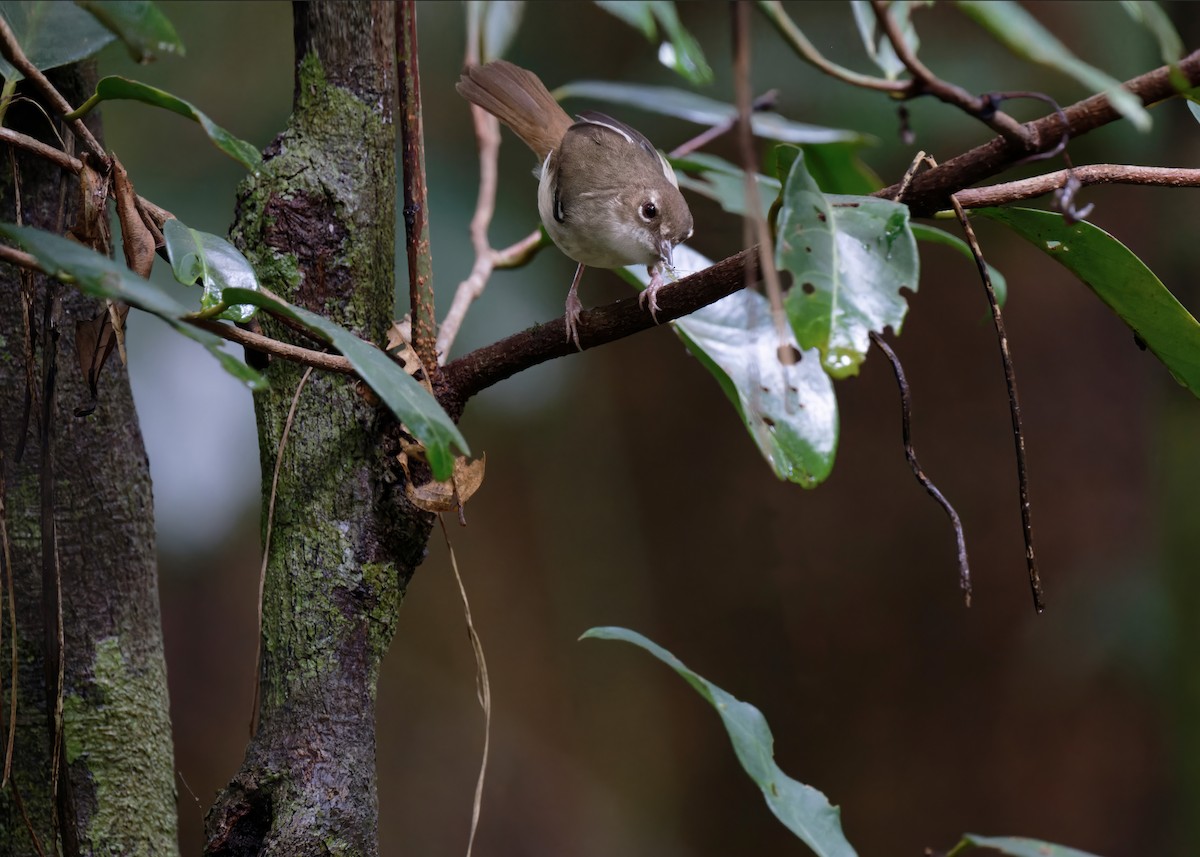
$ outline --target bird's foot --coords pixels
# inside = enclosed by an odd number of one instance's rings
[[[565,323],[567,340],[574,342],[578,350],[583,350],[580,342],[577,325],[582,309],[582,304],[575,290],[572,289],[567,298],[565,306]]]
[[[658,264],[647,268],[651,278],[646,288],[639,296],[639,305],[648,306],[650,313],[656,324],[658,323],[657,314],[659,308],[657,300],[657,291],[666,284],[663,278],[661,268]]]

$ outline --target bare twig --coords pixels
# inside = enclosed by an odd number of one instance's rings
[[[1059,143],[1063,134],[1063,124],[1056,112],[1026,124],[1031,143],[1027,148],[1000,136],[920,174],[904,197],[914,216],[927,216],[950,206],[949,195],[1002,172],[1031,153],[1049,150]],[[1074,139],[1123,117],[1111,105],[1106,95],[1100,93],[1063,109],[1070,135]],[[1133,93],[1147,106],[1180,95],[1171,79],[1171,66],[1163,66],[1124,82],[1121,86]],[[1200,49],[1179,60],[1176,67],[1192,86],[1200,86]],[[873,194],[888,199],[895,198],[898,187],[894,185]]]
[[[56,164],[77,175],[84,167],[79,159],[69,156],[64,152],[27,135],[16,132],[8,128],[0,127],[0,141],[6,142],[30,152]]]
[[[958,86],[942,80],[926,67],[912,51],[903,36],[895,19],[889,14],[888,3],[883,0],[870,0],[877,20],[895,51],[897,57],[912,76],[905,96],[909,98],[927,94],[959,108],[983,122],[1011,143],[1027,148],[1031,142],[1030,136],[1025,128],[1010,116],[996,109],[994,102],[979,96],[975,96]]]
[[[960,581],[966,607],[971,607],[972,588],[964,532],[960,517],[952,505],[928,477],[919,464],[911,438],[911,398],[910,389],[901,364],[895,352],[879,334],[871,330],[869,335],[872,341],[884,354],[890,362],[897,381],[901,399],[902,437],[906,459],[914,476],[927,492],[944,510],[950,519],[955,533]]]
[[[853,86],[902,96],[908,89],[910,84],[906,81],[895,81],[863,74],[847,69],[828,60],[816,49],[786,12],[779,0],[760,0],[759,7],[785,40],[789,43],[802,59],[826,74]]]
[[[740,118],[736,115],[724,121],[715,124],[701,133],[677,146],[668,153],[669,159],[682,158],[696,151],[734,129]],[[759,112],[773,110],[776,104],[779,90],[771,89],[755,98],[751,104],[751,112]]]
[[[57,89],[35,65],[28,60],[6,20],[0,17],[0,54],[41,92],[58,115],[63,116],[72,113],[74,109]],[[87,128],[81,119],[75,119],[68,122],[69,127],[100,165],[106,165],[109,159],[103,148]]]
[[[239,328],[232,325],[208,320],[190,319],[188,322],[194,326],[211,332],[222,338],[271,355],[294,362],[341,374],[355,374],[355,370],[345,357],[296,346]]]
[[[744,245],[756,241],[760,249],[759,265],[779,342],[779,359],[788,364],[796,362],[795,350],[785,347],[789,341],[790,329],[783,303],[783,291],[778,272],[775,266],[772,236],[764,214],[757,180],[758,168],[751,124],[752,103],[750,73],[750,5],[743,2],[731,3],[735,91],[738,113],[735,126],[743,172],[746,213],[743,222]],[[747,269],[747,286],[753,285]]]
[[[1200,186],[1200,169],[1194,169],[1105,164],[1092,164],[1074,168],[1073,172],[1080,185],[1111,184],[1129,184],[1177,188]],[[1072,170],[1061,170],[1017,181],[959,191],[955,196],[960,204],[966,209],[1001,205],[1046,195],[1064,187]]]
[[[402,147],[403,218],[405,223],[413,345],[423,364],[435,372],[437,364],[436,323],[424,153],[415,0],[402,0],[395,5],[395,27],[398,46],[397,59]]]

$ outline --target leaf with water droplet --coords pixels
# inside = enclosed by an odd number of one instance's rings
[[[906,206],[873,197],[824,194],[806,170],[803,153],[798,153],[785,182],[778,222],[776,254],[776,267],[791,272],[801,288],[791,288],[783,298],[792,328],[802,348],[819,348],[825,370],[836,379],[856,374],[870,344],[869,332],[882,333],[887,326],[899,333],[908,305],[900,289],[917,290],[919,275],[919,260]]]

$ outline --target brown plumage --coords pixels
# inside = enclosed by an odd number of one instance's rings
[[[540,161],[544,161],[550,151],[557,148],[573,121],[552,96],[538,77],[531,72],[505,61],[497,60],[484,65],[467,67],[455,88],[464,98],[488,111],[513,130],[535,153]]]

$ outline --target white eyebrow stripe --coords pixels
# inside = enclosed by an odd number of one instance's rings
[[[674,170],[670,163],[662,154],[656,150],[656,154],[658,155],[664,176],[678,189],[678,181]]]
[[[636,142],[627,132],[618,126],[591,118],[578,117],[585,123],[595,125],[609,129],[619,134],[630,143],[633,144]]]

